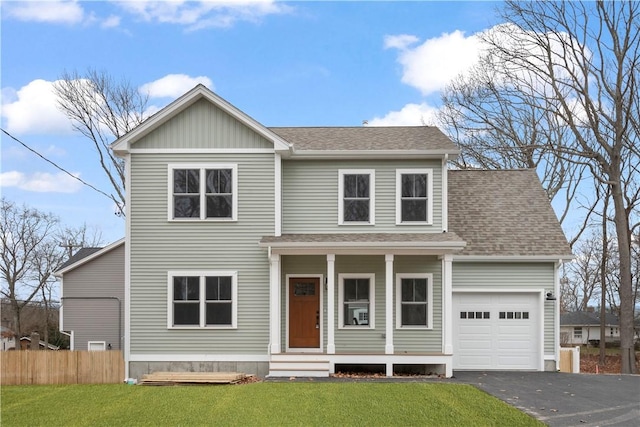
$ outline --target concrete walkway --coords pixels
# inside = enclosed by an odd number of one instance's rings
[[[470,384],[512,405],[551,426],[622,426],[629,427],[640,426],[640,375],[608,375],[572,374],[545,372],[469,372],[454,371],[454,378],[449,381]]]

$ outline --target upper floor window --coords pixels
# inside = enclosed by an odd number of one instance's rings
[[[375,224],[375,170],[339,170],[339,213],[338,224]]]
[[[340,308],[338,314],[339,328],[374,328],[375,294],[375,274],[339,274],[339,304]]]
[[[396,224],[432,224],[432,169],[400,169],[396,171]]]
[[[236,323],[237,287],[237,273],[216,271],[204,272],[183,272],[175,271],[169,273],[169,287],[168,291],[169,299],[168,327],[235,327]]]
[[[432,328],[433,318],[433,305],[432,274],[396,274],[396,328]]]
[[[169,214],[169,220],[184,219],[237,220],[237,165],[230,164],[183,165],[175,164],[169,166],[170,209]]]

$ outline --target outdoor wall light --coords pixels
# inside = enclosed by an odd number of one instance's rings
[[[553,294],[552,292],[548,292],[546,295],[546,300],[549,301],[555,301],[556,299],[556,298]]]

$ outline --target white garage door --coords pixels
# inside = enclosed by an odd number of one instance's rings
[[[527,293],[453,293],[454,347],[453,368],[463,370],[538,370],[540,365],[540,351],[538,302],[539,294]]]

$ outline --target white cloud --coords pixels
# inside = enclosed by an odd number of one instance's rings
[[[120,1],[116,3],[124,10],[147,22],[152,22],[176,24],[186,26],[188,30],[195,30],[213,27],[230,27],[238,21],[258,22],[263,16],[286,13],[291,10],[291,7],[271,0],[246,0],[232,1],[226,0],[188,1]]]
[[[463,31],[456,31],[426,40],[424,43],[411,47],[418,39],[411,35],[385,36],[384,46],[400,49],[398,61],[403,67],[402,82],[418,89],[425,96],[441,90],[452,78],[461,73],[477,62],[481,47],[481,43],[475,35],[465,37]]]
[[[1,116],[6,119],[6,127],[9,132],[19,134],[70,134],[72,130],[71,123],[67,117],[57,108],[55,95],[53,91],[53,82],[38,79],[32,81],[15,92],[15,97],[11,97],[8,102],[2,104]],[[3,93],[11,92],[3,88]]]
[[[401,34],[403,35],[388,35],[384,37],[384,49],[394,48],[404,50],[410,45],[415,43],[419,41],[417,37],[413,35]]]
[[[39,172],[27,174],[17,171],[0,172],[0,186],[5,187],[16,187],[22,190],[34,192],[46,192],[69,193],[74,193],[80,190],[82,185],[79,181],[66,174],[61,172],[54,175],[49,173]],[[80,173],[73,173],[74,176],[79,177]]]
[[[47,1],[31,1],[9,2],[3,2],[2,8],[5,15],[22,21],[30,21],[48,23],[75,24],[82,22],[85,17],[84,11],[77,1],[53,0]]]
[[[167,97],[176,98],[188,91],[198,84],[202,84],[208,88],[213,89],[213,84],[210,78],[203,76],[193,77],[183,74],[169,74],[159,79],[141,86],[139,90],[143,93],[148,93],[151,98],[160,98]]]
[[[120,25],[121,17],[114,15],[109,16],[109,17],[102,21],[102,23],[100,24],[102,28],[115,28],[119,26]]]
[[[383,117],[376,117],[368,121],[368,126],[407,126],[434,125],[436,122],[436,116],[438,109],[425,103],[417,104],[411,103],[406,105],[400,111],[392,111],[388,113]]]

